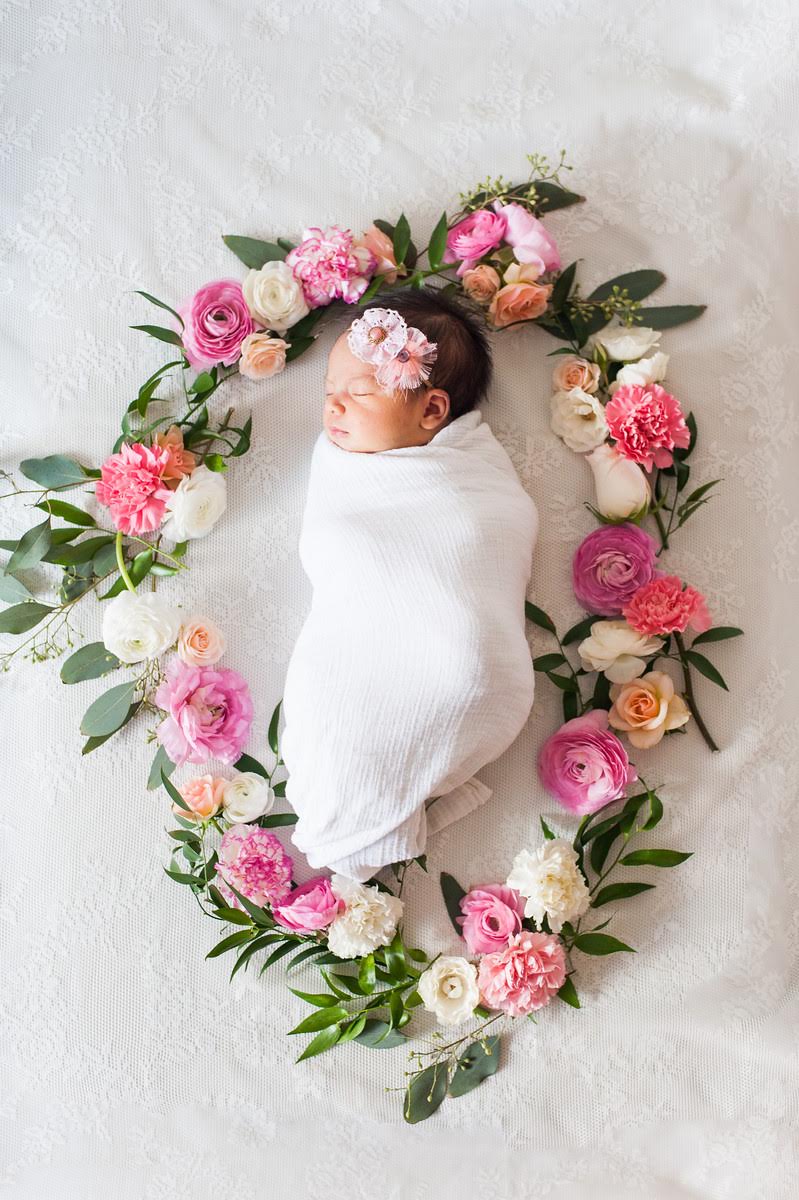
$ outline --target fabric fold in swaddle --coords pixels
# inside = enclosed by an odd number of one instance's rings
[[[321,432],[314,448],[299,545],[300,560],[313,586],[312,605],[289,660],[283,695],[282,755],[289,774],[285,797],[298,816],[291,839],[313,868],[326,867],[363,882],[384,865],[423,854],[428,836],[483,803],[492,792],[473,775],[509,747],[525,725],[534,697],[534,672],[525,633],[524,603],[538,530],[538,514],[507,454],[476,409],[446,425],[427,445],[365,454],[343,450]]]

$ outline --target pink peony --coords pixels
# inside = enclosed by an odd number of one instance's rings
[[[538,757],[538,771],[542,784],[566,808],[579,815],[594,812],[622,795],[627,784],[638,779],[635,767],[630,763],[625,749],[619,738],[609,730],[608,712],[602,709],[595,709],[566,722],[543,744]]]
[[[462,259],[455,274],[461,276],[474,267],[478,260],[501,244],[506,232],[507,224],[505,217],[485,209],[479,209],[469,215],[448,231],[443,262],[449,263]]]
[[[609,616],[619,616],[625,603],[629,601],[639,588],[651,580],[655,571],[656,543],[648,533],[631,522],[601,526],[587,535],[579,545],[573,557],[572,580],[575,597],[588,613]]]
[[[328,926],[345,907],[345,902],[334,894],[329,879],[325,877],[317,877],[307,882],[291,892],[282,903],[273,906],[273,914],[280,923],[290,929],[303,933],[311,933]]]
[[[561,269],[561,261],[557,245],[541,220],[537,218],[525,207],[517,203],[503,204],[497,199],[493,203],[494,210],[505,218],[507,224],[505,239],[513,249],[515,259],[522,264],[532,264],[539,275],[547,271],[556,271]]]
[[[134,443],[122,445],[119,452],[110,456],[101,466],[101,479],[97,482],[95,492],[98,501],[110,509],[114,525],[125,534],[138,536],[155,530],[161,523],[171,491],[163,481],[171,460],[170,451],[165,448]]]
[[[623,616],[635,631],[651,635],[683,632],[689,625],[697,633],[704,632],[712,626],[712,619],[708,611],[705,597],[697,590],[683,583],[677,575],[663,575],[655,578],[637,590],[623,609]]]
[[[190,666],[175,655],[168,664],[165,675],[155,694],[155,703],[168,713],[157,729],[157,737],[174,763],[203,762],[211,756],[229,765],[239,758],[248,737],[253,717],[253,706],[247,684],[235,670],[213,666]]]
[[[552,935],[521,930],[504,950],[485,955],[479,962],[478,983],[482,1002],[492,1009],[498,1009],[512,1016],[521,1016],[544,1007],[563,985],[566,979],[565,951],[559,939]]]
[[[228,903],[234,907],[242,907],[228,885],[232,886],[247,899],[260,906],[279,903],[289,895],[292,876],[293,861],[274,834],[258,826],[238,824],[230,827],[223,836],[219,849],[219,860],[216,866],[218,888]]]
[[[690,441],[690,434],[677,399],[656,382],[645,385],[623,385],[617,388],[605,408],[605,418],[611,435],[615,440],[617,450],[628,459],[640,464],[649,472],[653,465],[662,468],[671,466],[673,462],[672,450],[676,447],[686,449]]]
[[[339,297],[350,303],[356,303],[366,290],[378,264],[377,259],[368,247],[355,244],[351,231],[333,225],[325,228],[311,227],[304,229],[301,243],[287,254],[285,261],[291,268],[296,278],[300,280],[306,302],[311,308],[324,307]]]
[[[461,912],[465,915],[455,918],[462,927],[462,935],[470,952],[474,954],[484,954],[506,948],[510,938],[521,930],[524,913],[524,901],[516,890],[504,885],[494,885],[488,884],[471,889],[460,901]]]
[[[230,366],[239,360],[242,341],[257,328],[250,313],[240,283],[232,278],[208,283],[177,310],[184,322],[182,337],[185,353],[192,367],[202,369],[221,363]]]

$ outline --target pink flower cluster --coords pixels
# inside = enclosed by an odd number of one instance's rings
[[[267,904],[278,904],[288,896],[291,886],[293,862],[276,836],[268,830],[256,825],[238,824],[230,827],[223,836],[219,850],[219,860],[216,866],[218,889],[231,907],[242,907],[231,890],[231,885],[247,899],[260,906]]]
[[[253,706],[248,686],[242,677],[233,669],[214,666],[191,666],[176,656],[169,661],[164,678],[155,693],[155,703],[168,713],[157,729],[157,737],[173,763],[180,765],[186,762],[202,762],[214,756],[229,766],[239,758],[248,737],[253,717]]]
[[[523,206],[517,203],[502,204],[501,200],[494,200],[492,209],[478,209],[449,229],[443,261],[451,263],[461,259],[455,274],[462,276],[482,259],[504,242],[512,248],[517,263],[531,265],[537,275],[560,269],[561,261],[556,244],[542,222]]]
[[[653,467],[664,468],[673,465],[673,449],[689,447],[690,431],[686,423],[678,400],[656,382],[643,385],[622,385],[617,388],[605,407],[604,413],[610,434],[619,453],[650,471]]]
[[[285,261],[301,284],[306,302],[310,308],[324,307],[339,297],[349,303],[356,303],[366,290],[379,262],[367,246],[355,244],[351,231],[333,225],[326,228],[310,227],[304,230],[302,242],[287,254]]]

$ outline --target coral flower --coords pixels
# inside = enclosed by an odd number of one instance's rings
[[[167,464],[162,477],[165,483],[172,489],[176,488],[183,477],[191,473],[196,465],[196,456],[190,451],[184,448],[182,430],[176,425],[171,425],[166,432],[157,433],[153,440],[153,445],[167,450],[169,456]]]
[[[615,390],[605,409],[605,416],[611,436],[615,439],[617,450],[626,457],[640,464],[649,472],[655,466],[662,469],[673,464],[672,450],[676,447],[686,449],[690,443],[690,434],[677,399],[656,382],[645,385],[623,385]]]
[[[689,626],[698,633],[704,632],[712,626],[712,619],[708,611],[705,597],[698,590],[683,584],[678,576],[664,575],[652,580],[638,589],[623,609],[623,615],[632,628],[648,635],[661,635],[684,631]]]
[[[172,494],[163,477],[170,463],[170,453],[165,447],[122,444],[119,452],[110,456],[101,466],[101,479],[97,482],[95,492],[98,501],[110,509],[113,522],[117,529],[126,534],[137,536],[154,531],[160,525],[164,515],[166,502]]]

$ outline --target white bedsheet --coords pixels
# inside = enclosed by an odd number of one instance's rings
[[[400,1120],[403,1055],[352,1048],[294,1066],[299,1040],[284,1035],[305,1009],[287,990],[203,960],[218,932],[164,874],[166,801],[142,789],[152,752],[135,733],[82,760],[77,726],[92,687],[63,688],[55,664],[23,664],[2,679],[3,776],[0,1028],[3,1040],[1,1196],[21,1200],[171,1200],[271,1196],[278,1181],[308,1200],[335,1197],[385,1196],[595,1200],[789,1200],[797,1175],[796,585],[799,580],[796,451],[797,176],[796,9],[789,1],[636,3],[353,0],[345,6],[302,2],[11,1],[2,6],[2,355],[0,429],[2,465],[61,449],[99,463],[113,441],[124,405],[163,356],[130,326],[153,318],[137,287],[174,302],[210,278],[244,273],[220,240],[223,233],[296,236],[307,223],[363,226],[406,211],[419,246],[458,193],[489,174],[526,177],[525,151],[567,149],[575,172],[565,177],[589,201],[550,218],[566,263],[578,257],[585,291],[624,269],[658,266],[669,275],[657,303],[708,302],[705,317],[664,337],[671,386],[700,421],[696,475],[725,483],[677,537],[670,563],[708,594],[716,621],[746,626],[747,636],[714,652],[731,694],[700,682],[702,706],[723,751],[712,757],[693,730],[647,754],[647,771],[670,802],[662,840],[695,856],[619,912],[613,929],[639,953],[580,963],[581,1012],[554,1004],[536,1023],[518,1022],[498,1076],[419,1127]],[[228,631],[228,662],[251,680],[262,740],[310,594],[295,550],[311,449],[318,432],[328,335],[272,385],[241,384],[238,400],[255,413],[255,447],[230,473],[230,511],[213,536],[192,548],[194,599]],[[591,525],[588,469],[548,431],[550,338],[518,328],[497,337],[497,380],[486,414],[540,510],[534,599],[566,624],[580,615],[569,589],[569,557]],[[536,842],[539,813],[561,833],[574,828],[536,782],[532,756],[559,721],[559,696],[542,681],[528,725],[511,751],[482,773],[492,800],[430,841],[430,876],[409,877],[409,925],[426,948],[459,952],[437,888],[441,868],[468,884],[503,878],[516,850]],[[2,505],[0,538],[22,528],[21,515]],[[98,636],[98,622],[80,619],[87,640]],[[551,645],[532,631],[537,654]]]

